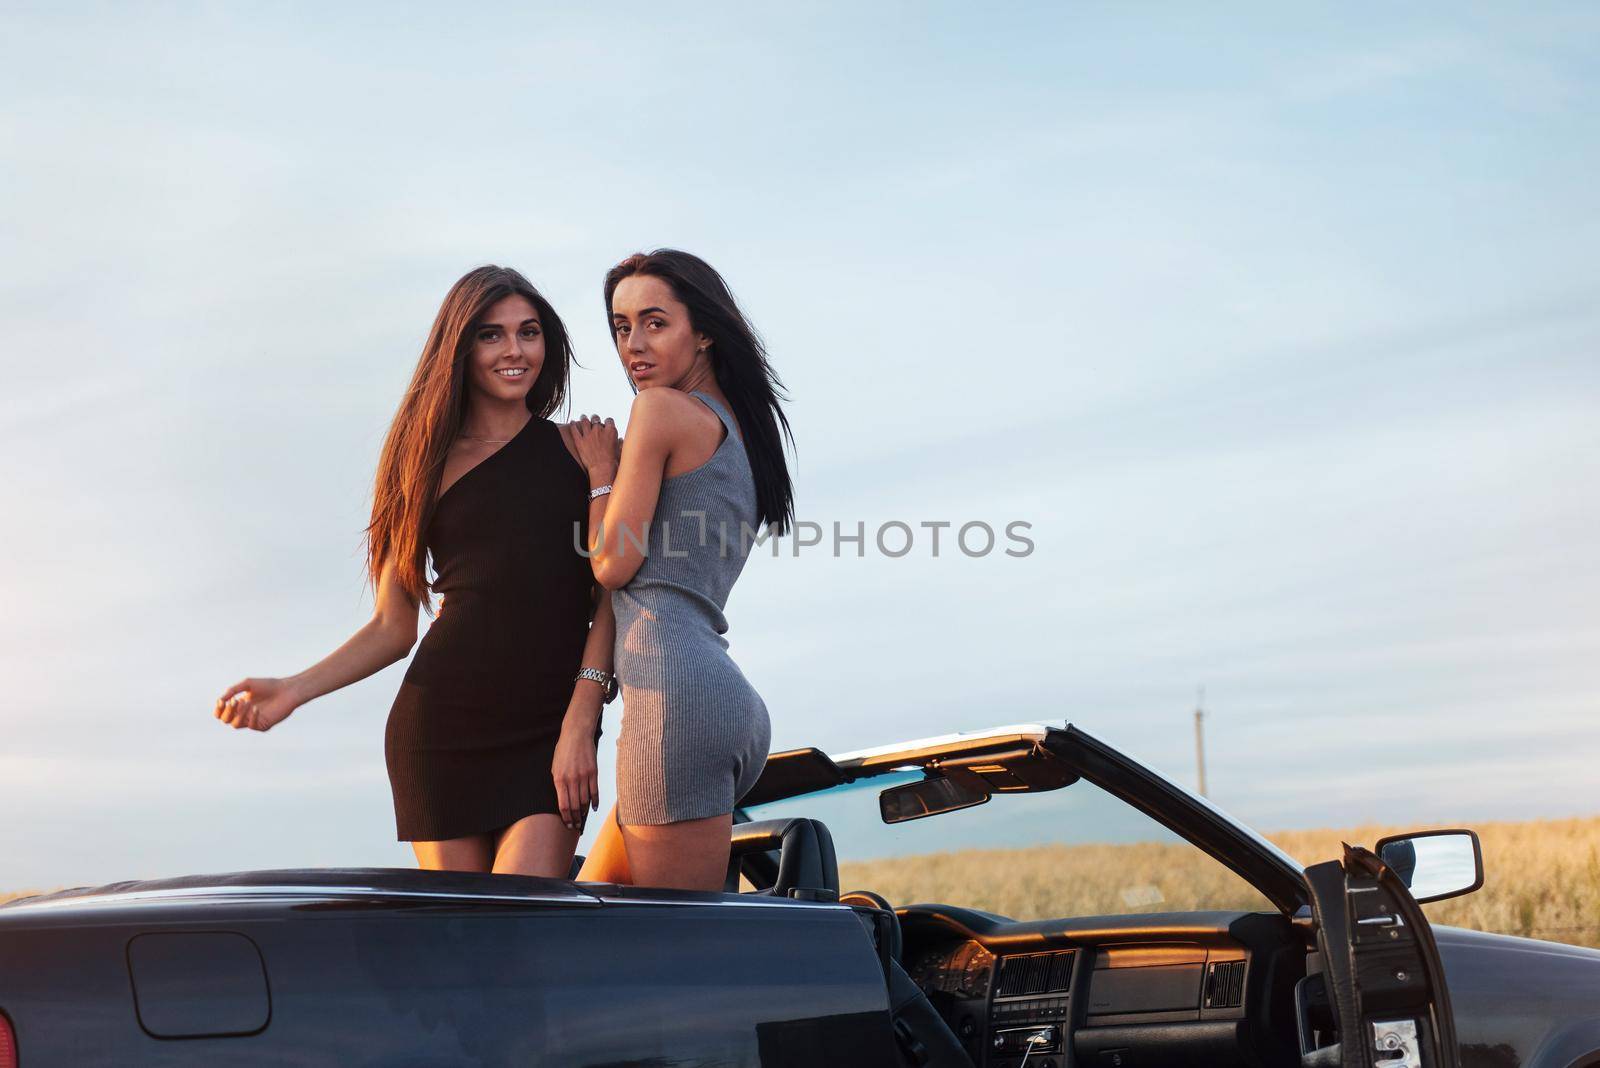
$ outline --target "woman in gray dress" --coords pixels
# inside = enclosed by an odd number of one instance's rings
[[[607,274],[604,294],[617,351],[636,394],[621,450],[604,424],[580,422],[573,432],[594,493],[589,519],[591,565],[599,583],[611,590],[616,619],[615,666],[625,706],[618,746],[617,801],[579,878],[711,891],[722,888],[729,857],[732,810],[764,767],[771,732],[765,703],[727,653],[725,602],[762,527],[782,535],[793,521],[793,490],[783,450],[790,429],[780,405],[782,385],[724,281],[706,262],[679,250],[631,255]]]

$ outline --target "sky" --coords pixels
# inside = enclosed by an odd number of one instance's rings
[[[370,615],[360,543],[378,449],[444,292],[464,271],[488,261],[518,267],[550,297],[574,335],[573,411],[625,417],[631,397],[604,330],[603,271],[633,250],[676,245],[706,257],[732,284],[789,390],[799,518],[870,535],[861,557],[824,544],[753,557],[728,604],[731,652],[772,710],[774,750],[813,744],[834,752],[990,724],[1069,721],[1192,785],[1192,710],[1204,686],[1211,799],[1256,828],[1465,822],[1600,812],[1600,501],[1600,216],[1593,177],[1600,165],[1600,14],[1592,6],[1350,5],[609,5],[589,11],[215,4],[7,6],[0,69],[0,482],[8,501],[0,541],[0,890],[252,868],[413,863],[395,834],[381,743],[403,664],[306,706],[268,735],[231,731],[211,718],[215,695],[242,676],[292,674],[334,649]],[[1002,533],[996,551],[973,558],[951,548],[953,529],[974,521]],[[903,557],[878,552],[870,534],[898,520],[916,536]],[[612,705],[600,751],[608,801],[618,720]],[[1027,523],[1028,555],[1004,554],[1011,522]],[[951,522],[936,557],[926,523]]]

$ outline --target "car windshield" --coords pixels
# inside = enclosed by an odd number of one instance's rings
[[[830,829],[839,863],[841,890],[874,890],[895,904],[936,903],[974,908],[1019,920],[1193,910],[1277,911],[1265,897],[1228,868],[1135,809],[1086,780],[1052,790],[993,794],[985,804],[889,825],[881,817],[878,797],[883,789],[928,778],[921,768],[911,767],[742,810],[752,820],[802,816],[822,821]]]

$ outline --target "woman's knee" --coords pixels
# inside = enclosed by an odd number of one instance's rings
[[[565,826],[558,814],[540,813],[524,817],[503,830],[497,837],[492,869],[497,874],[515,874],[559,878],[568,878],[577,840],[577,832]]]

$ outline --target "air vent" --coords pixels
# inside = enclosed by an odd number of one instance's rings
[[[1208,969],[1204,1004],[1206,1008],[1229,1008],[1242,1006],[1243,1001],[1246,961],[1235,961],[1213,962]]]
[[[1074,957],[1072,952],[1054,954],[1050,972],[1049,983],[1046,992],[1065,992],[1070,991]]]
[[[1034,956],[1011,956],[1003,959],[997,992],[997,996],[1003,997],[1020,995],[1037,992],[1029,989]]]
[[[1030,954],[1002,958],[996,997],[1022,996],[1058,992],[1067,992],[1070,988],[1074,953],[1069,952]]]

